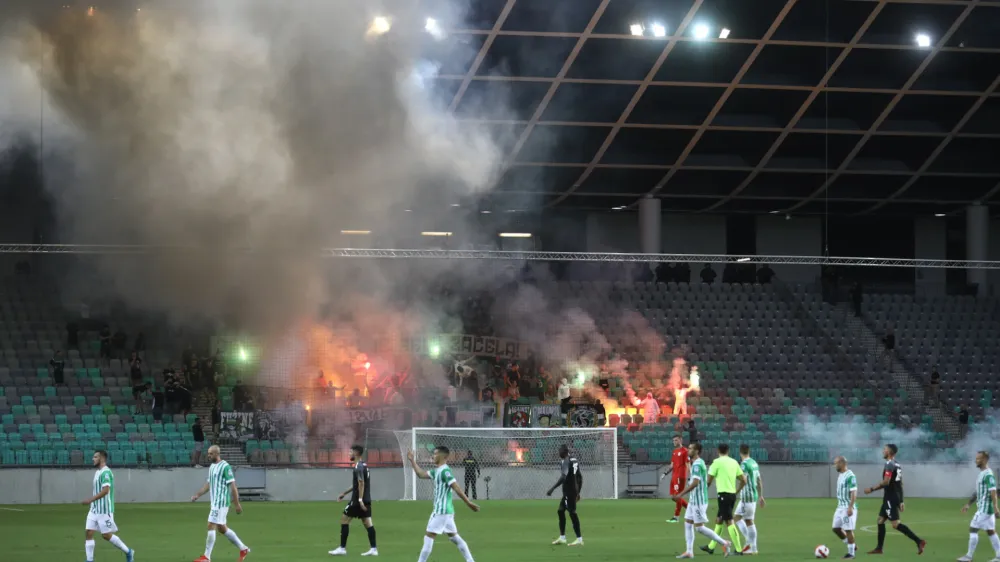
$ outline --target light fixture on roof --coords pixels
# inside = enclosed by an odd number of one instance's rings
[[[944,213],[936,213],[934,216],[939,218],[944,217],[947,215]]]
[[[777,210],[773,210],[768,213],[774,215],[779,213],[781,212]]]
[[[341,234],[348,235],[366,235],[371,234],[371,230],[341,230]]]
[[[460,204],[458,203],[455,203],[451,204],[451,207],[460,207]]]
[[[503,232],[498,235],[503,238],[532,238],[532,233],[515,232]]]
[[[618,206],[612,207],[612,210],[619,211],[627,209],[625,205],[622,205]]]
[[[629,29],[632,36],[643,36],[644,32],[644,28],[642,24],[634,23],[630,25]]]
[[[489,210],[481,210],[480,213],[483,214],[490,214],[493,212]]]
[[[391,28],[391,21],[386,16],[376,16],[372,21],[367,31],[367,35],[374,36],[382,35],[388,32]]]
[[[437,20],[433,18],[427,18],[425,22],[425,30],[436,39],[441,39],[444,37],[444,33]]]
[[[702,40],[707,39],[710,34],[710,29],[708,25],[703,23],[695,25],[693,31],[693,35],[695,39]]]
[[[658,38],[662,38],[666,36],[666,29],[664,25],[659,23],[655,23],[651,25],[651,29],[653,36]]]
[[[732,31],[729,29],[724,27],[720,30],[719,39],[727,39]]]
[[[741,257],[736,260],[737,262],[744,263],[751,261],[751,258],[747,257]]]
[[[422,236],[437,237],[448,237],[452,236],[452,232],[436,231],[425,231],[420,233]]]
[[[923,48],[927,48],[931,46],[931,39],[929,35],[925,33],[918,33],[915,38],[916,43],[919,47]]]

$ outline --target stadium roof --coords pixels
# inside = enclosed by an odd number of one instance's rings
[[[465,25],[445,39],[472,45],[478,56],[443,64],[437,82],[459,114],[483,116],[480,101],[499,94],[510,97],[515,114],[496,114],[495,127],[511,134],[510,149],[515,163],[501,181],[496,203],[541,190],[547,207],[603,210],[633,205],[647,193],[662,198],[664,211],[929,215],[957,212],[974,201],[1000,206],[1000,1],[948,0],[477,0]]]

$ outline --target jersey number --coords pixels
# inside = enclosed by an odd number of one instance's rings
[[[212,518],[217,518],[219,514],[219,510],[217,509],[213,509],[210,514]]]
[[[106,520],[104,523],[106,528],[110,529],[112,527],[112,523],[110,520]]]
[[[902,470],[899,466],[896,469],[896,476],[895,480],[900,483],[902,479]]]
[[[571,474],[578,474],[579,470],[579,462],[575,462],[571,464],[572,471],[571,469]]]

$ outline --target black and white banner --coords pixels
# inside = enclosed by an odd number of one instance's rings
[[[247,440],[256,439],[255,420],[255,412],[222,412],[219,436],[220,440],[224,442],[246,442]]]
[[[414,338],[408,341],[409,351],[417,354],[434,356],[445,353],[456,355],[469,355],[491,357],[497,357],[514,360],[521,359],[526,353],[526,346],[520,341],[490,336],[477,336],[465,334],[443,334],[422,338]]]

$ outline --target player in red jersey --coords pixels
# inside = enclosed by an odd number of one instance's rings
[[[670,495],[676,497],[683,491],[686,485],[689,461],[688,453],[688,449],[683,446],[682,437],[676,434],[673,438],[674,449],[672,453],[671,467],[663,474],[663,478],[672,474],[670,488]],[[677,497],[674,517],[666,521],[670,523],[677,523],[682,509],[687,507],[687,500],[682,497]]]

